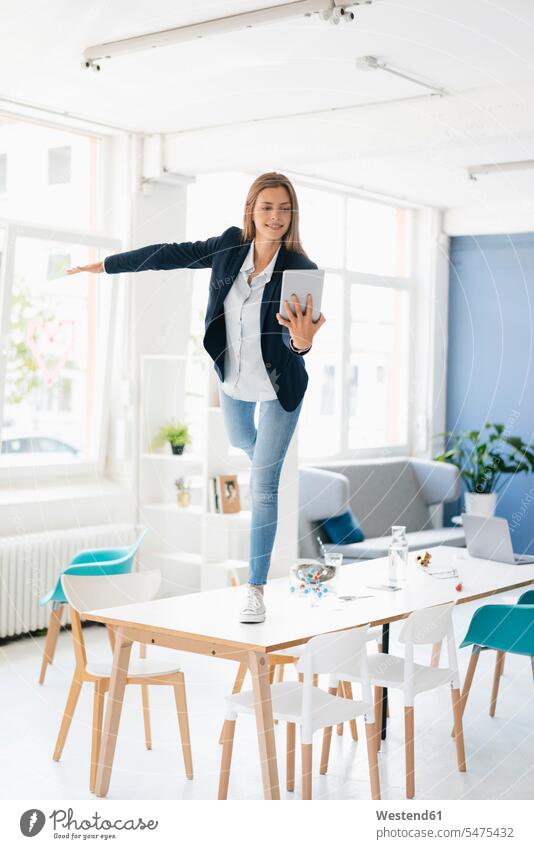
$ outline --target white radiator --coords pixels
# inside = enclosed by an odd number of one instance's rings
[[[28,632],[46,627],[50,615],[51,605],[39,606],[39,598],[54,586],[60,574],[69,564],[73,556],[82,549],[124,546],[131,544],[136,537],[135,528],[129,523],[103,526],[83,527],[72,530],[61,530],[10,537],[0,537],[0,638]],[[64,625],[69,621],[67,610],[62,621]]]

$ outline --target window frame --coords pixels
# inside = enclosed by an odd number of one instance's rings
[[[3,157],[5,160],[5,185],[2,189],[2,185],[0,182],[0,196],[7,195],[8,191],[8,175],[7,171],[8,167],[8,156],[7,152],[0,151],[0,161]]]
[[[102,249],[106,255],[117,252],[121,247],[120,240],[88,231],[45,226],[0,218],[0,229],[4,234],[4,247],[1,259],[0,274],[0,439],[3,427],[3,421],[6,363],[11,317],[12,286],[14,278],[14,264],[17,239],[21,237],[68,242]],[[77,477],[103,473],[105,468],[106,448],[107,413],[110,407],[111,369],[106,369],[102,378],[99,407],[95,411],[94,435],[95,439],[95,460],[78,460],[73,456],[68,463],[48,462],[44,459],[38,463],[25,466],[10,465],[0,457],[0,483],[12,483],[17,480],[35,480],[35,468],[42,470],[46,477],[64,477],[67,467],[69,476]],[[110,281],[110,308],[107,324],[105,328],[106,350],[101,360],[108,361],[114,346],[113,330],[118,302],[118,281],[115,275]]]

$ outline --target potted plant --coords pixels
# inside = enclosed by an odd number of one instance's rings
[[[175,480],[175,484],[177,491],[177,499],[179,507],[185,507],[189,506],[190,500],[190,494],[191,488],[189,482],[185,478],[181,477]]]
[[[509,435],[503,424],[485,423],[481,430],[465,431],[457,433],[449,431],[438,435],[447,437],[446,448],[443,453],[435,457],[437,461],[448,462],[458,467],[467,490],[465,494],[465,512],[488,516],[493,516],[496,508],[497,495],[504,482],[504,477],[508,475],[534,471],[534,447],[525,443],[520,437]]]
[[[170,443],[173,454],[178,455],[182,454],[185,446],[191,442],[188,426],[184,423],[179,423],[172,419],[162,426],[158,433],[154,438],[152,442],[152,448],[159,448],[167,441]]]

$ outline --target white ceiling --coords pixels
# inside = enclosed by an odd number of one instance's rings
[[[59,110],[118,128],[170,135],[166,147],[169,167],[187,174],[227,168],[273,168],[297,171],[449,208],[532,197],[534,178],[531,172],[468,181],[465,167],[476,164],[534,158],[534,77],[533,68],[534,2],[530,0],[379,0],[358,10],[354,24],[332,27],[314,16],[120,57],[103,62],[100,74],[81,69],[82,50],[93,44],[270,5],[284,5],[282,0],[144,0],[50,0],[45,4],[36,0],[1,0],[0,57],[0,109],[17,110],[16,101]],[[355,69],[355,57],[368,54],[434,82],[449,92],[447,97],[429,97],[420,86],[379,71],[364,73]]]

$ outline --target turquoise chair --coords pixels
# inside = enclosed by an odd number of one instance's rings
[[[516,604],[534,604],[534,590],[528,590],[520,596]],[[499,668],[498,674],[500,678],[504,671],[505,655],[504,653],[499,664],[499,657],[497,654],[496,661],[496,667],[498,664]],[[533,679],[534,677],[534,657],[531,664]]]
[[[496,703],[503,666],[506,653],[525,655],[531,658],[532,671],[534,676],[534,591],[530,590],[522,594],[515,605],[496,604],[482,606],[474,613],[466,635],[459,648],[471,645],[473,648],[463,687],[461,701],[461,710],[463,714],[481,651],[495,650],[497,654],[489,712],[491,717],[495,716]]]
[[[138,537],[130,547],[118,548],[87,549],[79,551],[59,576],[56,585],[40,599],[40,606],[52,604],[39,679],[39,683],[43,684],[45,679],[47,666],[53,662],[64,608],[68,603],[61,584],[61,574],[94,575],[109,575],[130,573],[133,567],[135,555],[146,532],[147,528],[142,528]]]

